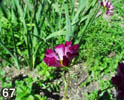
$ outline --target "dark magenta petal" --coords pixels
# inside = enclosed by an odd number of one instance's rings
[[[111,5],[111,3],[109,2],[106,3],[106,8],[109,9]]]
[[[113,84],[117,85],[115,86],[120,86],[120,85],[123,81],[123,79],[119,76],[114,76],[116,77],[112,77],[112,80]]]
[[[123,100],[124,100],[124,87],[121,87],[123,88],[118,90],[118,94],[122,99]]]
[[[65,66],[69,66],[70,62],[70,61],[65,55],[63,58],[63,65]]]
[[[78,56],[78,52],[74,53],[72,53],[72,54],[68,52],[67,54],[68,58],[70,61],[76,56]]]
[[[67,58],[71,61],[75,56],[79,56],[78,55],[79,44],[78,46],[77,44],[72,46],[68,49],[71,51],[67,52],[66,57],[69,57]]]
[[[122,84],[124,85],[124,63],[118,63],[117,74],[116,76],[112,78],[113,83],[119,87],[121,83]]]
[[[99,4],[102,6],[103,6],[103,2],[100,1],[102,0],[98,0]]]
[[[69,48],[71,47],[71,41],[67,42],[66,40],[65,45],[65,57],[69,51],[70,52],[71,52]]]
[[[58,60],[59,60],[59,59],[55,53],[52,49],[47,49],[45,55],[47,57],[53,57]]]
[[[65,44],[65,46],[71,46],[71,41],[66,41]]]
[[[124,63],[118,63],[118,65],[117,74],[123,76],[124,78]]]
[[[69,51],[67,54],[68,59],[69,58],[73,57],[72,56],[72,55]]]
[[[49,66],[58,67],[62,67],[62,66],[59,61],[58,61],[53,57],[49,58],[51,57],[46,57],[43,59],[45,63]]]
[[[75,51],[78,51],[79,47],[79,45],[77,44],[74,45],[70,48]]]
[[[70,47],[71,54],[77,54],[78,53],[79,45],[77,44]]]
[[[104,6],[102,1],[100,4],[102,6]]]
[[[117,74],[115,77],[112,77],[112,81],[115,86],[116,84],[118,95],[121,96],[124,100],[124,63],[118,63]]]
[[[112,16],[113,14],[113,12],[108,9],[107,11],[106,9],[106,15]]]

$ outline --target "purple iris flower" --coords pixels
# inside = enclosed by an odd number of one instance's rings
[[[117,88],[118,95],[123,98],[123,100],[124,100],[124,67],[124,63],[118,63],[117,73],[115,77],[112,77],[112,81],[113,83]]]
[[[69,65],[74,57],[77,56],[78,56],[78,52],[79,46],[78,44],[72,45],[71,46],[71,41],[67,42],[66,40],[65,44],[61,44],[55,47],[54,46],[55,52],[51,49],[47,49],[45,55],[44,59],[43,59],[45,63],[49,66],[59,67],[68,66],[69,66]]]
[[[105,8],[106,12],[106,14],[112,16],[113,15],[113,11],[114,7],[110,1],[106,0],[100,1],[102,0],[98,0],[99,4],[103,7]]]

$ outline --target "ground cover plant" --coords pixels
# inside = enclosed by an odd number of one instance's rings
[[[124,43],[124,18],[124,0],[109,0],[111,1],[105,0],[8,0],[1,0],[0,3],[0,100],[8,99],[9,100],[122,100],[124,99],[123,80],[123,75]]]

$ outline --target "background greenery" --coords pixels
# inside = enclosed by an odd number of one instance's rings
[[[88,67],[88,80],[82,83],[81,86],[84,87],[93,81],[97,81],[100,85],[100,91],[94,91],[91,93],[86,93],[86,100],[102,100],[103,95],[108,92],[109,96],[104,100],[114,100],[111,89],[105,89],[111,87],[112,87],[111,78],[116,72],[116,68],[119,61],[123,61],[124,57],[124,44],[123,46],[124,40],[124,18],[123,20],[124,14],[124,2],[121,0],[115,1],[117,0],[112,0],[114,7],[115,7],[113,16],[109,18],[105,18],[102,13],[99,17],[96,17],[97,13],[104,10],[101,7],[100,11],[97,0],[88,0],[90,1],[82,0],[78,0],[79,4],[76,7],[76,1],[72,0],[35,0],[37,1],[31,0],[22,0],[20,1],[16,0],[6,1],[8,0],[3,0],[0,4],[1,5],[0,10],[0,71],[0,81],[3,87],[8,87],[6,88],[15,87],[16,89],[16,97],[15,95],[16,100],[33,100],[34,98],[38,100],[47,100],[47,96],[41,97],[39,93],[34,89],[40,86],[44,90],[46,89],[50,91],[59,91],[59,84],[61,83],[52,84],[48,81],[54,80],[56,77],[56,68],[51,68],[44,64],[43,59],[46,48],[53,48],[57,45],[69,40],[72,40],[73,44],[78,43],[80,44],[79,55],[72,63],[73,64],[81,62]],[[11,68],[15,67],[15,68],[20,70],[27,67],[33,71],[37,68],[39,77],[34,78],[30,76],[21,80],[17,79],[13,82],[11,78],[5,76],[4,68],[8,66]],[[106,75],[110,78],[107,80],[101,80]]]

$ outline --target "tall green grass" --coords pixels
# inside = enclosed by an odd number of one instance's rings
[[[54,47],[55,43],[57,43],[57,39],[59,41],[68,41],[72,40],[72,38],[75,43],[80,43],[82,39],[83,34],[85,34],[85,31],[89,25],[93,22],[98,11],[97,5],[98,6],[97,0],[89,1],[91,0],[79,0],[78,2],[79,4],[77,8],[75,8],[75,1],[73,0],[63,0],[59,1],[59,0],[56,1],[52,0],[20,0],[22,1],[16,0],[12,0],[7,2],[7,0],[5,0],[1,2],[1,20],[4,18],[6,20],[9,27],[4,27],[5,24],[0,24],[1,31],[0,32],[3,35],[8,33],[11,37],[11,41],[7,40],[6,42],[5,38],[4,38],[0,40],[0,47],[1,47],[6,51],[5,55],[6,57],[7,53],[12,57],[15,63],[10,63],[12,64],[18,68],[21,68],[25,66],[29,66],[31,68],[29,69],[34,69],[40,62],[43,59],[39,60],[40,57],[39,54],[43,55],[44,50],[49,47]],[[0,54],[2,55],[1,57],[5,59],[4,54]],[[11,45],[12,47],[10,48],[7,46]],[[22,63],[22,59],[23,57],[24,61]],[[77,9],[77,11],[74,10]]]

